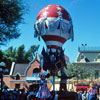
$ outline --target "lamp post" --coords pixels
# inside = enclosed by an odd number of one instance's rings
[[[3,84],[3,74],[6,72],[8,72],[8,69],[6,67],[4,62],[1,62],[0,65],[0,72],[1,84],[1,96],[2,96]]]

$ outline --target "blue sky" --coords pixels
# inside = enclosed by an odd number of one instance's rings
[[[27,3],[27,8],[29,9],[28,14],[27,13],[24,17],[24,20],[25,24],[23,24],[19,25],[20,30],[21,34],[21,37],[20,35],[19,39],[12,40],[5,46],[1,47],[2,50],[6,49],[11,46],[16,47],[17,47],[23,44],[25,45],[26,50],[30,48],[30,46],[35,44],[35,45],[39,44],[40,45],[39,54],[43,46],[45,46],[45,43],[41,40],[42,41],[38,41],[38,39],[34,38],[34,25],[37,15],[41,9],[49,4],[56,4],[60,5],[66,9],[70,14],[73,22],[74,30],[74,40],[72,43],[71,40],[69,40],[63,45],[63,48],[65,48],[65,53],[68,57],[69,55],[70,62],[74,62],[78,54],[78,47],[82,45],[80,44],[87,44],[87,47],[100,47],[100,0],[24,0],[25,3]]]

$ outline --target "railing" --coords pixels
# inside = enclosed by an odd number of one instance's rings
[[[90,85],[88,84],[93,83],[95,85],[100,85],[100,81],[84,81],[80,80],[82,81],[74,81],[74,85],[76,86],[77,85]]]
[[[82,47],[78,47],[78,51],[81,52],[90,51],[93,52],[91,51],[100,52],[100,47],[92,47],[80,46]]]

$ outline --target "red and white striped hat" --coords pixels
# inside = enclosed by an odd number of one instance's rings
[[[72,20],[68,12],[62,7],[58,5],[52,4],[54,5],[49,5],[45,7],[40,11],[38,15],[34,26],[35,26],[35,34],[34,36],[39,38],[42,37],[46,44],[48,49],[61,49],[62,45],[64,44],[66,40],[71,39],[73,40],[73,29]]]

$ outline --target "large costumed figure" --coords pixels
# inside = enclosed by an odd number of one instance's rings
[[[41,80],[39,89],[36,95],[36,97],[40,98],[41,99],[46,99],[51,97],[51,95],[47,86],[47,82],[46,78],[48,78],[49,74],[46,72],[42,72],[40,75]]]
[[[43,48],[41,55],[40,64],[41,68],[46,71],[49,70],[51,75],[53,76],[57,75],[58,71],[64,70],[64,67],[67,67],[65,59],[64,50],[62,48],[63,44],[68,40],[71,39],[73,42],[73,27],[72,20],[70,15],[62,6],[53,4],[51,5],[49,5],[45,7],[40,11],[38,15],[34,26],[35,32],[34,37],[38,37],[39,41],[42,38],[44,41],[47,47],[47,50],[46,50]]]

